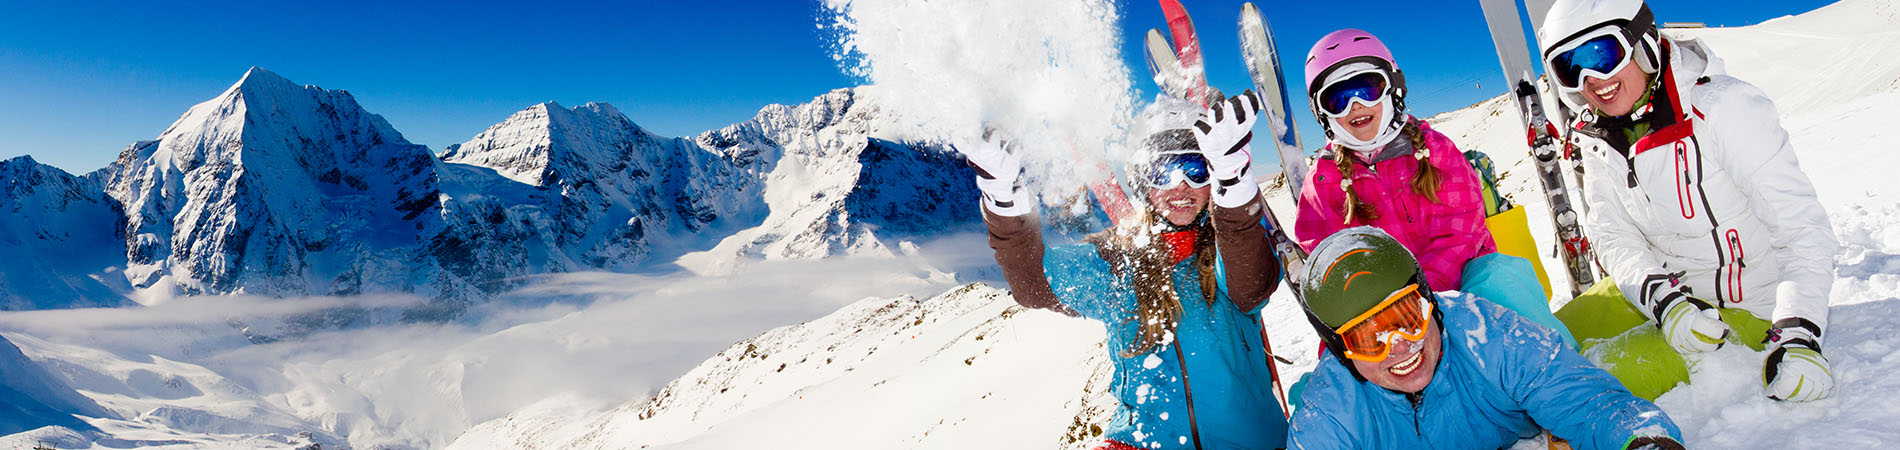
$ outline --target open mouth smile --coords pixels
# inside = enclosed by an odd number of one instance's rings
[[[1616,93],[1621,86],[1621,81],[1612,82],[1593,92],[1600,100],[1607,103],[1615,99]]]
[[[1396,365],[1388,369],[1391,374],[1402,377],[1412,373],[1422,366],[1422,352],[1415,352],[1410,357]]]

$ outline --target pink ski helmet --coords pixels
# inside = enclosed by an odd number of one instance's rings
[[[1317,104],[1313,97],[1317,95],[1327,77],[1335,70],[1356,62],[1368,63],[1385,71],[1392,85],[1392,103],[1394,114],[1388,119],[1393,123],[1402,123],[1404,119],[1406,86],[1403,73],[1397,69],[1391,52],[1380,40],[1369,33],[1359,29],[1341,29],[1322,37],[1309,52],[1304,68],[1309,104]],[[1315,106],[1314,115],[1330,138],[1332,133],[1324,115]]]

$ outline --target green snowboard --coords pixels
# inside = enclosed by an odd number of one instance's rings
[[[1689,382],[1690,366],[1667,342],[1659,328],[1626,299],[1613,281],[1606,277],[1554,313],[1570,330],[1580,343],[1582,354],[1619,380],[1635,395],[1652,401],[1678,384]],[[1720,310],[1723,320],[1732,330],[1726,340],[1760,351],[1770,323],[1740,309],[1725,308]]]

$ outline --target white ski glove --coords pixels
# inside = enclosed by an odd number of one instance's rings
[[[1195,123],[1192,131],[1203,157],[1208,161],[1210,174],[1215,181],[1212,196],[1214,205],[1226,208],[1237,208],[1258,197],[1259,189],[1251,167],[1251,151],[1249,144],[1253,136],[1253,128],[1260,116],[1261,103],[1254,91],[1248,90],[1239,95],[1217,102],[1207,109]]]
[[[982,202],[984,208],[998,216],[1015,217],[1027,214],[1033,210],[1032,202],[1028,193],[1021,185],[1022,171],[1021,159],[1007,148],[1008,144],[999,131],[986,129],[980,142],[956,144],[957,150],[965,155],[970,165],[976,172],[976,184],[983,195]]]
[[[1669,294],[1665,302],[1671,302],[1660,319],[1660,325],[1666,339],[1673,349],[1680,353],[1706,352],[1718,349],[1725,343],[1724,339],[1730,332],[1729,326],[1720,319],[1720,312],[1703,300],[1692,297],[1680,290]]]
[[[1769,397],[1778,400],[1809,401],[1821,399],[1828,395],[1834,383],[1829,364],[1819,349],[1818,327],[1805,319],[1789,318],[1776,321],[1775,327],[1769,331],[1766,343],[1774,346],[1763,365],[1763,382]]]

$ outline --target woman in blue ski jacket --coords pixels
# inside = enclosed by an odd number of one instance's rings
[[[1020,163],[994,134],[982,142],[959,146],[977,169],[991,245],[1017,302],[1026,307],[1048,309],[1101,322],[1107,327],[1107,344],[1114,366],[1113,392],[1121,404],[1106,428],[1103,449],[1272,449],[1285,447],[1286,421],[1273,393],[1257,314],[1278,283],[1279,268],[1262,225],[1262,202],[1249,165],[1248,139],[1260,104],[1250,91],[1206,110],[1175,107],[1171,113],[1148,115],[1163,131],[1141,134],[1147,162],[1127,172],[1139,179],[1147,206],[1138,217],[1123,218],[1119,227],[1089,236],[1084,243],[1045,248],[1031,204],[1037,203],[1019,184]]]
[[[1630,393],[1608,374],[1563,345],[1558,334],[1488,300],[1452,291],[1434,293],[1411,253],[1389,235],[1372,226],[1345,229],[1316,244],[1303,277],[1301,303],[1311,323],[1327,343],[1328,351],[1315,369],[1291,423],[1290,448],[1303,449],[1501,449],[1547,430],[1579,449],[1681,449],[1679,429],[1659,407]]]

